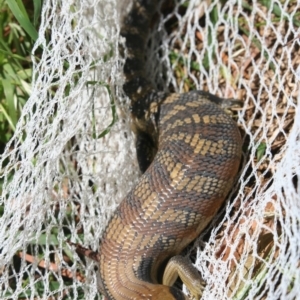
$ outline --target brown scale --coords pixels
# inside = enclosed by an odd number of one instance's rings
[[[165,300],[178,299],[189,299],[181,291],[172,286],[179,276],[194,298],[200,299],[205,283],[188,259],[179,255],[186,246],[196,238],[212,219],[226,198],[234,182],[239,167],[241,156],[241,139],[236,123],[222,110],[240,102],[232,99],[222,99],[202,91],[195,91],[183,94],[164,94],[156,91],[146,77],[144,67],[144,54],[149,29],[159,1],[145,0],[134,0],[131,10],[124,19],[120,34],[125,37],[128,54],[124,69],[126,80],[124,91],[132,102],[132,118],[137,139],[136,143],[138,160],[142,174],[140,180],[118,207],[108,224],[101,239],[98,254],[77,246],[78,251],[95,260],[99,263],[98,289],[108,300],[142,299]]]
[[[239,131],[235,123],[220,107],[213,103],[201,92],[194,91],[186,94],[173,94],[154,107],[154,111],[149,113],[149,120],[159,120],[154,126],[158,135],[158,151],[153,161],[138,183],[121,203],[108,224],[100,244],[98,257],[100,265],[99,289],[109,299],[186,299],[185,295],[179,290],[166,284],[172,285],[179,275],[195,298],[199,298],[203,287],[203,282],[193,266],[186,259],[178,255],[188,244],[196,238],[217,212],[231,188],[238,170],[241,154],[241,141]],[[165,270],[164,286],[160,281],[162,277],[161,268],[171,259]],[[177,120],[183,120],[178,124]]]

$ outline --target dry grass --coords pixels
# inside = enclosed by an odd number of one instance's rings
[[[296,105],[299,92],[295,71],[300,64],[299,36],[285,35],[292,21],[282,16],[295,16],[292,20],[293,25],[296,29],[300,27],[300,11],[296,11],[297,1],[289,1],[284,12],[280,11],[278,5],[273,7],[272,13],[267,1],[256,2],[258,13],[253,14],[251,1],[243,1],[243,17],[238,19],[239,34],[240,38],[236,39],[232,31],[228,36],[232,40],[231,49],[224,49],[225,38],[224,26],[217,27],[216,32],[219,48],[215,50],[215,57],[219,57],[226,68],[226,73],[220,72],[219,82],[219,88],[228,98],[233,96],[232,92],[245,102],[242,110],[244,123],[239,125],[244,139],[244,161],[252,160],[252,164],[247,170],[247,175],[250,179],[244,189],[244,196],[251,195],[244,206],[243,218],[239,217],[238,209],[243,199],[238,199],[232,212],[233,221],[230,229],[232,241],[224,237],[225,224],[219,233],[220,249],[216,256],[225,261],[229,260],[229,254],[232,254],[230,246],[241,235],[239,231],[247,216],[252,213],[251,202],[254,198],[253,191],[257,186],[258,177],[260,181],[260,189],[266,189],[271,182],[277,163],[281,161],[284,154],[285,144],[295,119],[295,108],[287,99]],[[234,259],[230,259],[231,274],[228,279],[228,286],[233,290],[239,284],[239,292],[234,295],[227,295],[242,300],[247,294],[247,286],[238,280],[242,273],[234,272],[238,267],[242,253],[249,253],[247,260],[242,271],[244,278],[248,277],[249,267],[254,265],[252,280],[261,280],[261,276],[264,276],[266,267],[261,261],[267,261],[271,250],[275,253],[273,260],[278,256],[278,249],[274,244],[274,237],[272,233],[276,232],[276,236],[281,236],[281,226],[278,222],[274,222],[275,209],[273,203],[277,201],[275,196],[266,207],[264,223],[264,229],[260,231],[257,240],[258,244],[255,254],[249,247],[244,239],[240,239],[239,243],[235,250]],[[182,59],[175,59],[176,63],[174,69],[178,84],[184,79],[184,90],[187,91],[194,88],[193,76],[197,78],[201,75],[198,67],[187,71],[187,63]],[[203,41],[206,37],[198,30],[195,35],[197,49],[203,52]],[[254,235],[261,220],[254,220],[250,226],[248,235]],[[175,45],[174,53],[180,53],[180,39]],[[278,44],[278,35],[286,38],[286,43]],[[203,82],[204,90],[208,90],[208,81]],[[199,24],[206,22],[200,14]],[[255,155],[250,151],[255,144]],[[255,31],[256,35],[252,37],[249,33]],[[207,64],[209,73],[209,67],[204,57],[203,65]],[[241,81],[249,85],[237,85]],[[236,6],[234,13],[239,14]],[[192,49],[185,49],[187,54]],[[195,61],[194,67],[200,62]],[[272,52],[272,58],[267,54]],[[256,171],[257,177],[252,176]],[[249,132],[244,132],[246,127]],[[173,24],[172,29],[176,30]],[[213,18],[210,22],[214,22]]]

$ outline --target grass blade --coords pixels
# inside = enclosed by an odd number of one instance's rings
[[[26,10],[24,14],[24,7],[25,6],[21,5],[19,6],[15,0],[7,0],[6,2],[15,17],[23,28],[34,41],[36,41],[38,37],[38,33],[30,21],[26,12]]]

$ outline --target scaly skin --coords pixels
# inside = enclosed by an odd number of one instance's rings
[[[136,143],[139,166],[143,174],[138,183],[121,203],[108,223],[101,240],[98,254],[75,244],[69,243],[76,246],[78,251],[99,263],[98,288],[106,300],[144,299],[161,300],[188,299],[181,291],[171,286],[179,275],[194,297],[199,300],[203,287],[202,281],[197,271],[185,258],[178,256],[186,246],[196,238],[212,219],[224,201],[234,182],[241,158],[241,139],[236,123],[220,108],[235,105],[238,101],[219,98],[203,91],[195,91],[183,94],[169,94],[156,91],[145,74],[144,55],[149,30],[159,0],[134,0],[130,11],[124,18],[120,34],[126,38],[127,57],[124,69],[125,78],[124,91],[131,100],[132,118],[137,139]]]
[[[127,96],[131,99],[132,117],[137,138],[137,151],[140,168],[144,173],[137,184],[121,203],[108,224],[101,240],[98,254],[93,253],[88,255],[99,262],[99,275],[98,286],[101,293],[109,300],[138,299],[168,300],[175,299],[188,299],[180,290],[162,284],[163,272],[170,258],[180,254],[185,247],[196,238],[207,225],[219,209],[233,185],[239,166],[241,155],[241,139],[236,123],[218,106],[223,100],[212,95],[198,91],[182,94],[173,94],[169,95],[157,92],[146,74],[144,58],[148,34],[151,28],[159,0],[133,0],[132,8],[123,18],[121,34],[126,40],[127,57],[124,68],[126,80],[123,88]],[[202,294],[194,291],[202,288],[197,277],[198,273],[185,265],[185,260],[174,258],[164,281],[171,285],[174,280],[173,272],[179,262],[180,271],[175,273],[187,275],[182,277],[183,281],[192,281],[192,293],[198,298]],[[224,100],[228,105],[235,101]],[[124,54],[124,49],[120,46],[121,54]]]
[[[195,91],[190,93],[180,94],[172,94],[157,105],[151,105],[150,110],[156,121],[155,127],[158,134],[158,151],[153,161],[138,183],[121,203],[107,226],[99,247],[99,257],[100,273],[99,288],[106,298],[119,300],[124,299],[186,299],[181,291],[160,284],[163,268],[171,257],[178,254],[192,241],[197,237],[215,215],[231,189],[237,173],[241,156],[241,138],[236,124],[220,107],[210,101],[200,92]]]

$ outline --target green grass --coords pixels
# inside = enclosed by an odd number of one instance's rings
[[[31,83],[32,73],[31,52],[38,35],[37,29],[38,25],[41,7],[41,0],[34,0],[32,5],[32,1],[10,0],[0,0],[0,154],[2,153],[7,143],[11,138],[14,132],[23,107],[31,93]]]
[[[37,31],[42,0],[35,1],[23,0],[0,0],[0,155],[2,154],[8,142],[12,137],[16,129],[16,125],[21,115],[22,109],[29,97],[31,92],[32,67],[31,54],[34,43],[38,36]],[[0,207],[0,218],[4,212],[3,203]],[[2,193],[3,177],[0,180],[0,193]],[[9,174],[6,178],[9,182],[14,174]],[[7,161],[1,167],[3,170]]]
[[[32,62],[31,57],[34,44],[38,37],[38,31],[42,0],[0,0],[0,155],[2,154],[8,142],[12,137],[14,133],[23,108],[31,94],[32,70]],[[60,247],[57,237],[59,233],[56,228],[52,229],[50,235],[47,230],[36,239],[29,239],[27,246],[23,251],[27,255],[38,258],[40,260],[46,259],[45,254],[45,250],[46,245],[52,249]],[[17,289],[17,280],[21,280],[24,290],[18,295],[18,299],[24,299],[30,297],[43,297],[45,293],[45,284],[43,276],[39,277],[37,276],[34,285],[34,289],[29,289],[29,278],[27,272],[19,273],[20,279],[13,275],[9,283],[10,290],[7,290],[5,296],[10,297]],[[72,299],[76,293],[78,299],[84,299],[84,291],[80,285],[74,288],[73,283],[74,279],[70,278],[64,278],[63,287],[65,294],[64,299]],[[58,281],[56,276],[49,272],[48,277],[49,287],[54,296],[61,295],[62,283]],[[94,136],[94,138],[100,138],[109,132],[110,129],[117,118],[114,100],[107,85],[106,84],[111,100],[111,111],[113,120],[106,130],[100,133],[100,136]],[[73,251],[70,251],[70,246],[65,242],[63,246],[64,255],[68,257],[69,264],[74,263]],[[14,269],[17,274],[22,263],[21,258],[16,254],[14,257],[14,264],[11,270],[11,275]],[[71,217],[69,213],[65,217],[64,227],[67,228]],[[37,61],[39,59],[42,49],[38,49],[34,54]],[[3,214],[5,209],[5,204],[0,204],[0,218]],[[12,172],[6,176],[9,182],[14,174]],[[0,195],[2,191],[3,178],[0,178]],[[64,234],[66,238],[70,237],[68,229]],[[27,261],[28,267],[31,271],[30,261]],[[11,147],[15,147],[12,143]],[[93,84],[100,84],[96,82]]]

